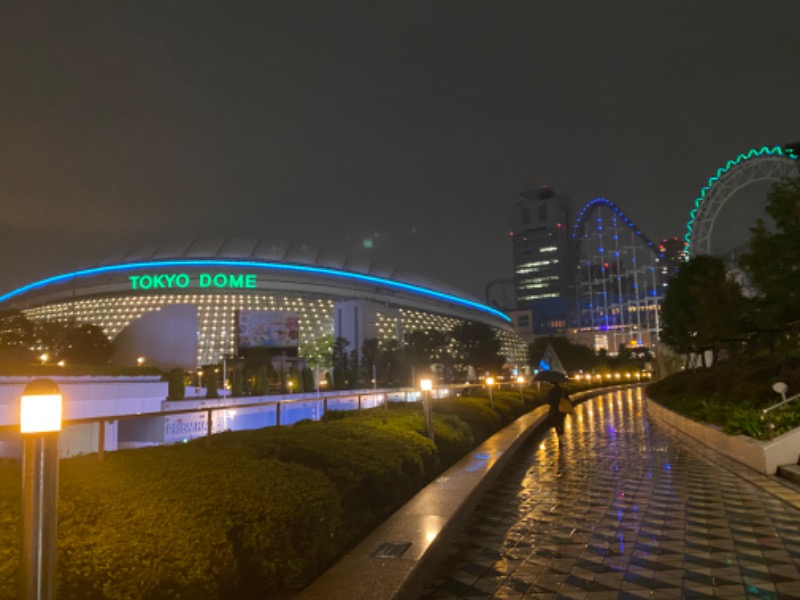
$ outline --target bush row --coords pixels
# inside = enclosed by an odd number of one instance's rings
[[[772,390],[772,384],[778,381],[786,382],[792,395],[800,390],[800,359],[780,359],[772,357],[760,357],[749,359],[721,362],[713,368],[681,371],[649,385],[646,390],[649,397],[666,407],[688,418],[719,426],[726,434],[740,434],[762,440],[769,439],[769,422],[764,418],[763,409],[780,401],[781,397]],[[778,435],[800,426],[800,406],[794,403],[772,411],[770,417],[774,426],[774,434]]]
[[[414,404],[360,411],[330,412],[322,422],[302,422],[294,426],[225,433],[184,444],[107,453],[101,463],[92,455],[61,460],[58,539],[58,597],[63,599],[260,597],[278,591],[303,587],[439,473],[503,425],[544,401],[546,390],[529,389],[521,398],[519,391],[495,390],[493,411],[486,396],[436,400],[434,406],[434,443],[427,439],[421,406]],[[19,464],[0,461],[0,598],[14,598],[18,559],[18,532],[21,488]]]

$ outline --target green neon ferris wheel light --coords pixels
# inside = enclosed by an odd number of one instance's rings
[[[774,147],[763,146],[759,149],[752,149],[746,153],[739,154],[735,159],[728,161],[724,167],[719,168],[714,176],[710,177],[706,186],[701,190],[700,195],[696,198],[694,207],[690,212],[690,219],[687,224],[687,234],[684,236],[687,258],[690,252],[691,237],[695,226],[696,216],[701,204],[714,185],[728,172],[739,165],[751,159],[768,156],[784,157],[789,159],[798,160],[798,156],[790,149],[786,149],[778,146]]]

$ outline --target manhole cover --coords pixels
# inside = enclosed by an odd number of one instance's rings
[[[408,549],[413,544],[410,542],[384,542],[372,555],[372,557],[383,558],[400,558]]]

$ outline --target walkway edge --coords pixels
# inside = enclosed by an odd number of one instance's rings
[[[354,548],[298,595],[295,600],[350,600],[361,598],[373,600],[412,600],[418,597],[426,580],[486,491],[524,442],[545,422],[548,408],[540,405],[486,440],[418,493]],[[574,401],[581,401],[618,388],[603,388],[572,395]],[[382,557],[394,550],[398,553],[407,545],[407,549],[398,558]]]

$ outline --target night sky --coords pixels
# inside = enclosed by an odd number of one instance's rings
[[[520,191],[546,184],[569,195],[575,210],[597,196],[612,200],[653,239],[683,234],[696,195],[719,166],[749,148],[800,141],[800,2],[796,0],[567,1],[299,0],[248,2],[5,2],[0,5],[0,247],[3,257],[0,292],[72,269],[92,266],[122,250],[179,238],[244,236],[305,244],[357,254],[480,298],[488,281],[511,277],[510,209]],[[725,212],[730,224],[746,231],[763,190]]]

